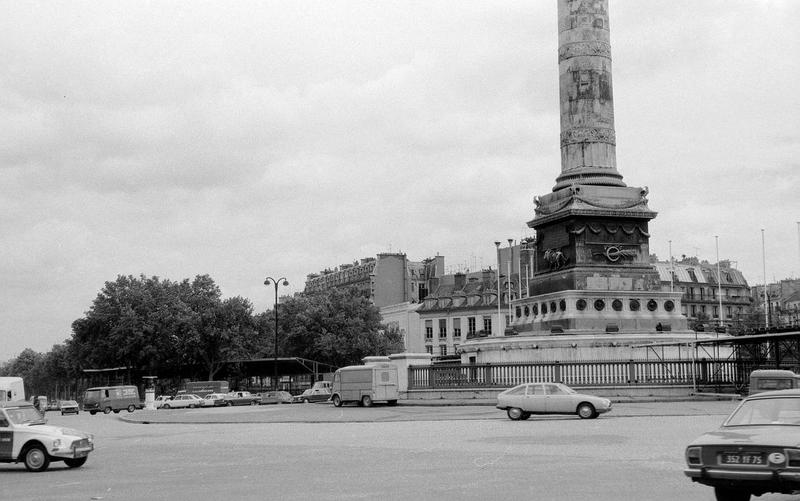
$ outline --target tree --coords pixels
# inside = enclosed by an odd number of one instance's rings
[[[206,370],[207,380],[213,380],[218,371],[228,362],[233,360],[250,358],[259,348],[259,338],[253,315],[253,307],[248,300],[237,296],[212,305],[198,314],[197,318],[198,324],[185,341],[185,347],[187,356],[197,362]]]
[[[229,359],[248,356],[258,337],[253,323],[252,306],[247,299],[239,297],[222,300],[220,289],[207,274],[177,282],[142,275],[138,277],[118,276],[114,282],[106,282],[85,316],[73,322],[73,335],[71,342],[75,356],[83,367],[105,367],[124,366],[152,374],[172,375],[200,368],[211,379]]]
[[[279,340],[282,332],[285,348],[284,355],[296,356],[312,359],[339,367],[359,363],[363,357],[373,355],[385,355],[403,350],[402,337],[397,329],[387,329],[382,325],[378,308],[371,304],[368,299],[355,289],[333,289],[321,293],[297,295],[284,301],[279,319],[283,318]]]

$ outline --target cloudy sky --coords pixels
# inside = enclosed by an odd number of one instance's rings
[[[273,291],[263,285],[264,276],[287,277],[289,293],[303,289],[306,274],[384,252],[405,252],[413,261],[440,254],[453,269],[493,265],[494,241],[530,235],[525,223],[533,217],[532,197],[550,192],[560,171],[556,1],[280,1],[70,2],[1,0],[0,35],[0,361],[30,347],[41,352],[71,336],[70,323],[83,315],[104,283],[126,273],[179,280],[209,273],[227,297],[242,295],[260,311],[272,305]],[[800,276],[800,196],[800,1],[615,0],[610,4],[618,168],[629,186],[649,186],[650,207],[660,214],[651,224],[651,250],[663,259],[684,254],[715,261],[715,235],[719,236],[719,257],[735,261],[751,284],[763,282],[761,228],[765,230],[767,280]]]

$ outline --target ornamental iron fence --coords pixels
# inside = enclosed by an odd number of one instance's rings
[[[570,386],[679,386],[694,385],[700,388],[732,388],[737,391],[746,389],[750,372],[763,366],[754,361],[701,359],[697,360],[660,360],[542,362],[491,364],[448,364],[425,366],[409,366],[408,371],[408,390],[487,388],[506,388],[528,382],[560,382]]]

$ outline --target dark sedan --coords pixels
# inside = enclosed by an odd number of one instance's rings
[[[79,407],[78,403],[74,400],[60,400],[58,403],[58,408],[62,415],[69,414],[79,414]]]
[[[759,393],[744,400],[725,421],[719,429],[705,434],[692,442],[686,449],[685,456],[687,467],[683,472],[694,481],[714,487],[717,501],[749,501],[752,494],[757,496],[769,492],[790,493],[800,489],[800,390],[794,389]]]

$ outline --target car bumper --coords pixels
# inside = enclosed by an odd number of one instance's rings
[[[706,480],[712,480],[750,482],[779,482],[796,484],[800,484],[800,471],[770,470],[757,471],[749,470],[740,470],[724,469],[709,467],[703,468],[688,468],[684,469],[684,474],[694,480],[702,482]]]
[[[60,450],[51,450],[50,455],[60,458],[79,458],[88,456],[91,451],[93,451],[94,447],[93,443],[89,443],[75,447],[72,447],[68,449]]]

